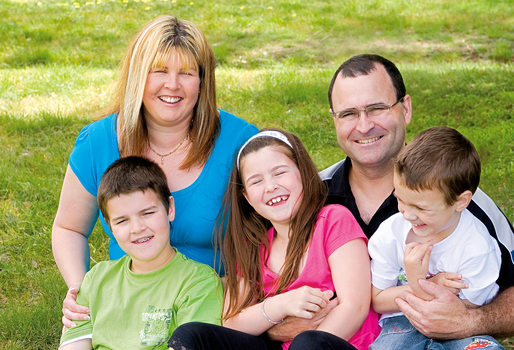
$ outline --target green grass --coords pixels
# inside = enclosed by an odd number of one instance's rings
[[[435,125],[447,125],[457,128],[475,143],[483,162],[482,188],[493,198],[510,220],[514,220],[514,122],[512,118],[514,95],[513,41],[514,37],[514,1],[423,1],[419,0],[377,1],[368,0],[284,1],[113,0],[77,1],[0,0],[0,173],[0,342],[0,349],[56,349],[60,332],[61,302],[66,290],[51,254],[51,229],[69,153],[80,129],[95,118],[95,113],[108,103],[116,66],[129,40],[142,25],[159,14],[170,13],[194,22],[203,30],[212,44],[220,64],[217,71],[219,106],[261,127],[274,126],[294,132],[302,139],[320,170],[342,158],[333,129],[326,93],[333,72],[344,60],[357,53],[372,52],[382,54],[397,63],[404,76],[408,92],[412,96],[414,115],[406,136],[409,140],[420,131]],[[108,258],[105,236],[97,226],[90,241],[91,255],[96,261]],[[512,340],[504,340],[505,347],[513,350]]]

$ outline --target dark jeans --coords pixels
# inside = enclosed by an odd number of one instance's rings
[[[217,350],[221,349],[228,350],[282,350],[281,343],[268,338],[266,334],[259,336],[255,336],[228,328],[204,323],[193,322],[185,324],[176,329],[169,341],[168,345],[175,350]],[[356,350],[353,346],[343,339],[326,332],[320,331],[307,331],[300,334],[294,339],[289,348],[291,350],[309,350],[316,349],[339,350]]]

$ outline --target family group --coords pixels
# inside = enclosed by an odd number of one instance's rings
[[[328,100],[338,142],[347,157],[319,173],[299,137],[284,130],[257,127],[216,107],[215,55],[198,26],[165,14],[147,23],[132,40],[123,59],[112,102],[103,112],[103,117],[81,129],[70,156],[52,232],[52,245],[55,261],[69,289],[63,304],[63,332],[59,349],[168,349],[179,350],[238,349],[504,349],[495,338],[514,334],[514,229],[500,209],[479,187],[482,164],[473,143],[456,130],[445,126],[428,128],[406,143],[406,128],[412,118],[412,102],[397,66],[386,58],[369,53],[351,57],[337,69],[328,88]],[[110,238],[109,261],[98,263],[89,270],[89,236],[98,218]]]

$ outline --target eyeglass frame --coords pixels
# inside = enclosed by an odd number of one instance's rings
[[[405,95],[398,99],[391,105],[382,104],[382,103],[367,106],[362,109],[354,108],[345,109],[337,112],[331,112],[332,116],[337,119],[340,120],[348,119],[347,117],[341,116],[342,117],[336,116],[339,114],[343,112],[357,112],[357,119],[358,119],[363,111],[367,118],[370,118],[369,113],[376,109],[377,106],[384,107],[385,108],[377,108],[381,111],[389,111],[399,103],[403,103],[404,101]]]

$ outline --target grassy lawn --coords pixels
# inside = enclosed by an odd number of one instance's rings
[[[320,170],[345,156],[338,147],[328,106],[327,91],[332,74],[343,61],[356,53],[371,52],[381,54],[398,64],[413,102],[413,121],[408,127],[408,139],[430,126],[445,125],[455,127],[475,143],[483,162],[482,189],[490,195],[510,220],[514,220],[514,121],[512,117],[514,104],[514,1],[395,0],[302,1],[110,0],[71,1],[63,0],[0,0],[0,166],[0,349],[56,349],[59,339],[62,301],[66,288],[53,260],[50,241],[52,226],[68,156],[80,129],[95,118],[95,113],[108,103],[118,62],[129,40],[144,23],[160,14],[169,13],[194,22],[203,30],[214,49],[219,62],[217,73],[219,106],[261,127],[276,126],[298,134],[307,147]],[[98,226],[90,239],[91,255],[95,261],[107,259],[107,241]],[[514,350],[514,340],[505,339],[504,346]]]

